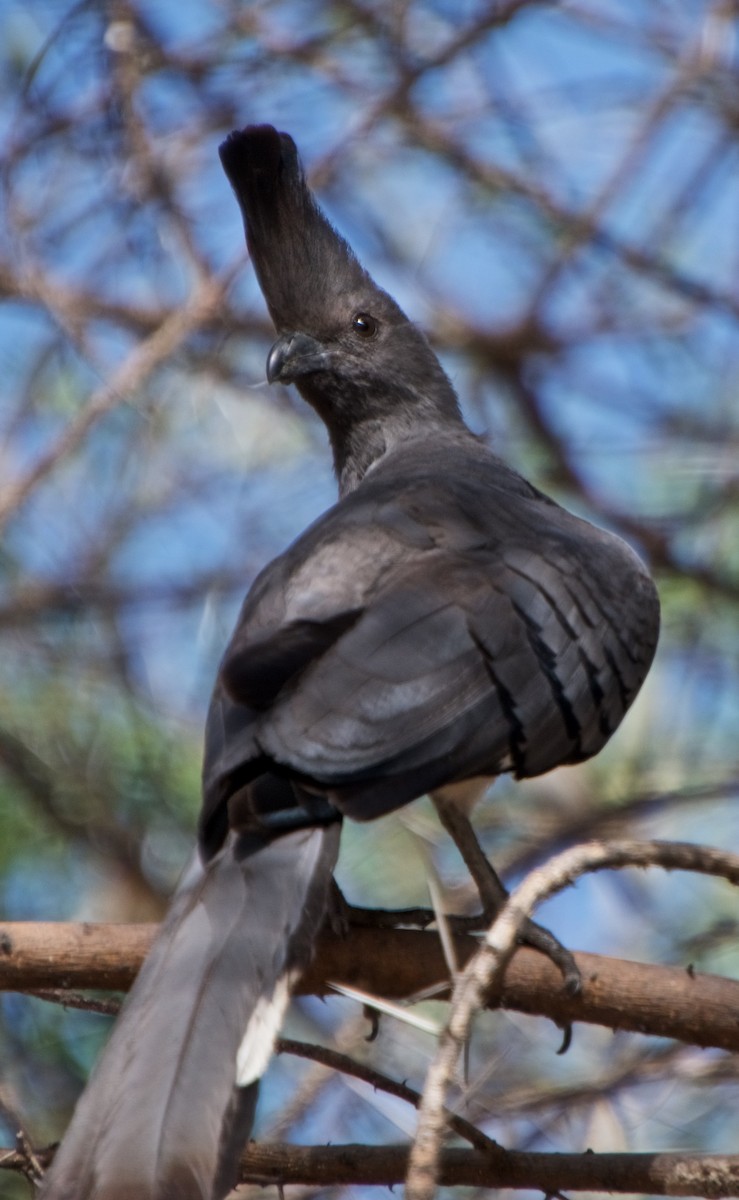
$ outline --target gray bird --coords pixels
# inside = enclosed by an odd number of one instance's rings
[[[198,848],[40,1192],[44,1200],[218,1200],[230,1190],[253,1118],[258,1079],[266,1067],[295,979],[307,963],[326,912],[342,817],[369,820],[430,792],[453,830],[492,779],[505,771],[525,779],[596,754],[616,730],[647,674],[658,641],[659,609],[655,588],[639,558],[622,540],[568,513],[506,465],[464,424],[453,387],[422,333],[371,279],[309,192],[293,140],[267,125],[231,133],[219,152],[242,212],[250,254],[278,336],[266,364],[270,383],[293,383],[327,425],[341,499],[262,572],[248,593],[219,670],[207,722]],[[577,981],[572,959],[548,932],[530,923],[525,940],[553,955],[571,985]],[[493,875],[487,898],[493,908],[506,893]]]

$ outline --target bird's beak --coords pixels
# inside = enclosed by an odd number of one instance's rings
[[[267,360],[267,378],[269,383],[288,383],[304,375],[328,368],[328,355],[326,350],[317,340],[303,333],[287,333],[280,336],[271,348]]]

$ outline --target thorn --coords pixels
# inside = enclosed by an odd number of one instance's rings
[[[380,1027],[380,1015],[377,1010],[366,1004],[363,1007],[364,1014],[370,1025],[370,1030],[365,1039],[366,1043],[371,1043],[375,1041],[379,1033]]]
[[[572,1022],[568,1022],[564,1025],[558,1025],[558,1028],[562,1029],[563,1037],[562,1043],[556,1053],[558,1055],[564,1055],[569,1049],[572,1043],[573,1031],[573,1027]]]

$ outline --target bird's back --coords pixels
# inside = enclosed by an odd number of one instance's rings
[[[619,538],[571,514],[537,491],[470,434],[410,440],[379,460],[353,492],[322,517],[256,580],[223,663],[231,702],[248,700],[255,707],[253,730],[258,751],[327,794],[343,812],[360,819],[370,818],[455,777],[511,771],[522,778],[595,755],[619,724],[648,671],[656,644],[660,612],[654,587],[638,556]],[[266,687],[265,662],[277,683]],[[259,695],[270,694],[269,704],[259,705]]]

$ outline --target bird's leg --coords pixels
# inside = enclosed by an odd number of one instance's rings
[[[455,801],[437,793],[432,797],[442,825],[452,838],[462,857],[478,890],[486,919],[491,923],[508,898],[508,892],[481,848],[468,817]],[[556,938],[551,932],[527,918],[519,936],[520,942],[538,950],[550,958],[562,974],[566,990],[574,994],[581,988],[581,976],[573,955]]]

